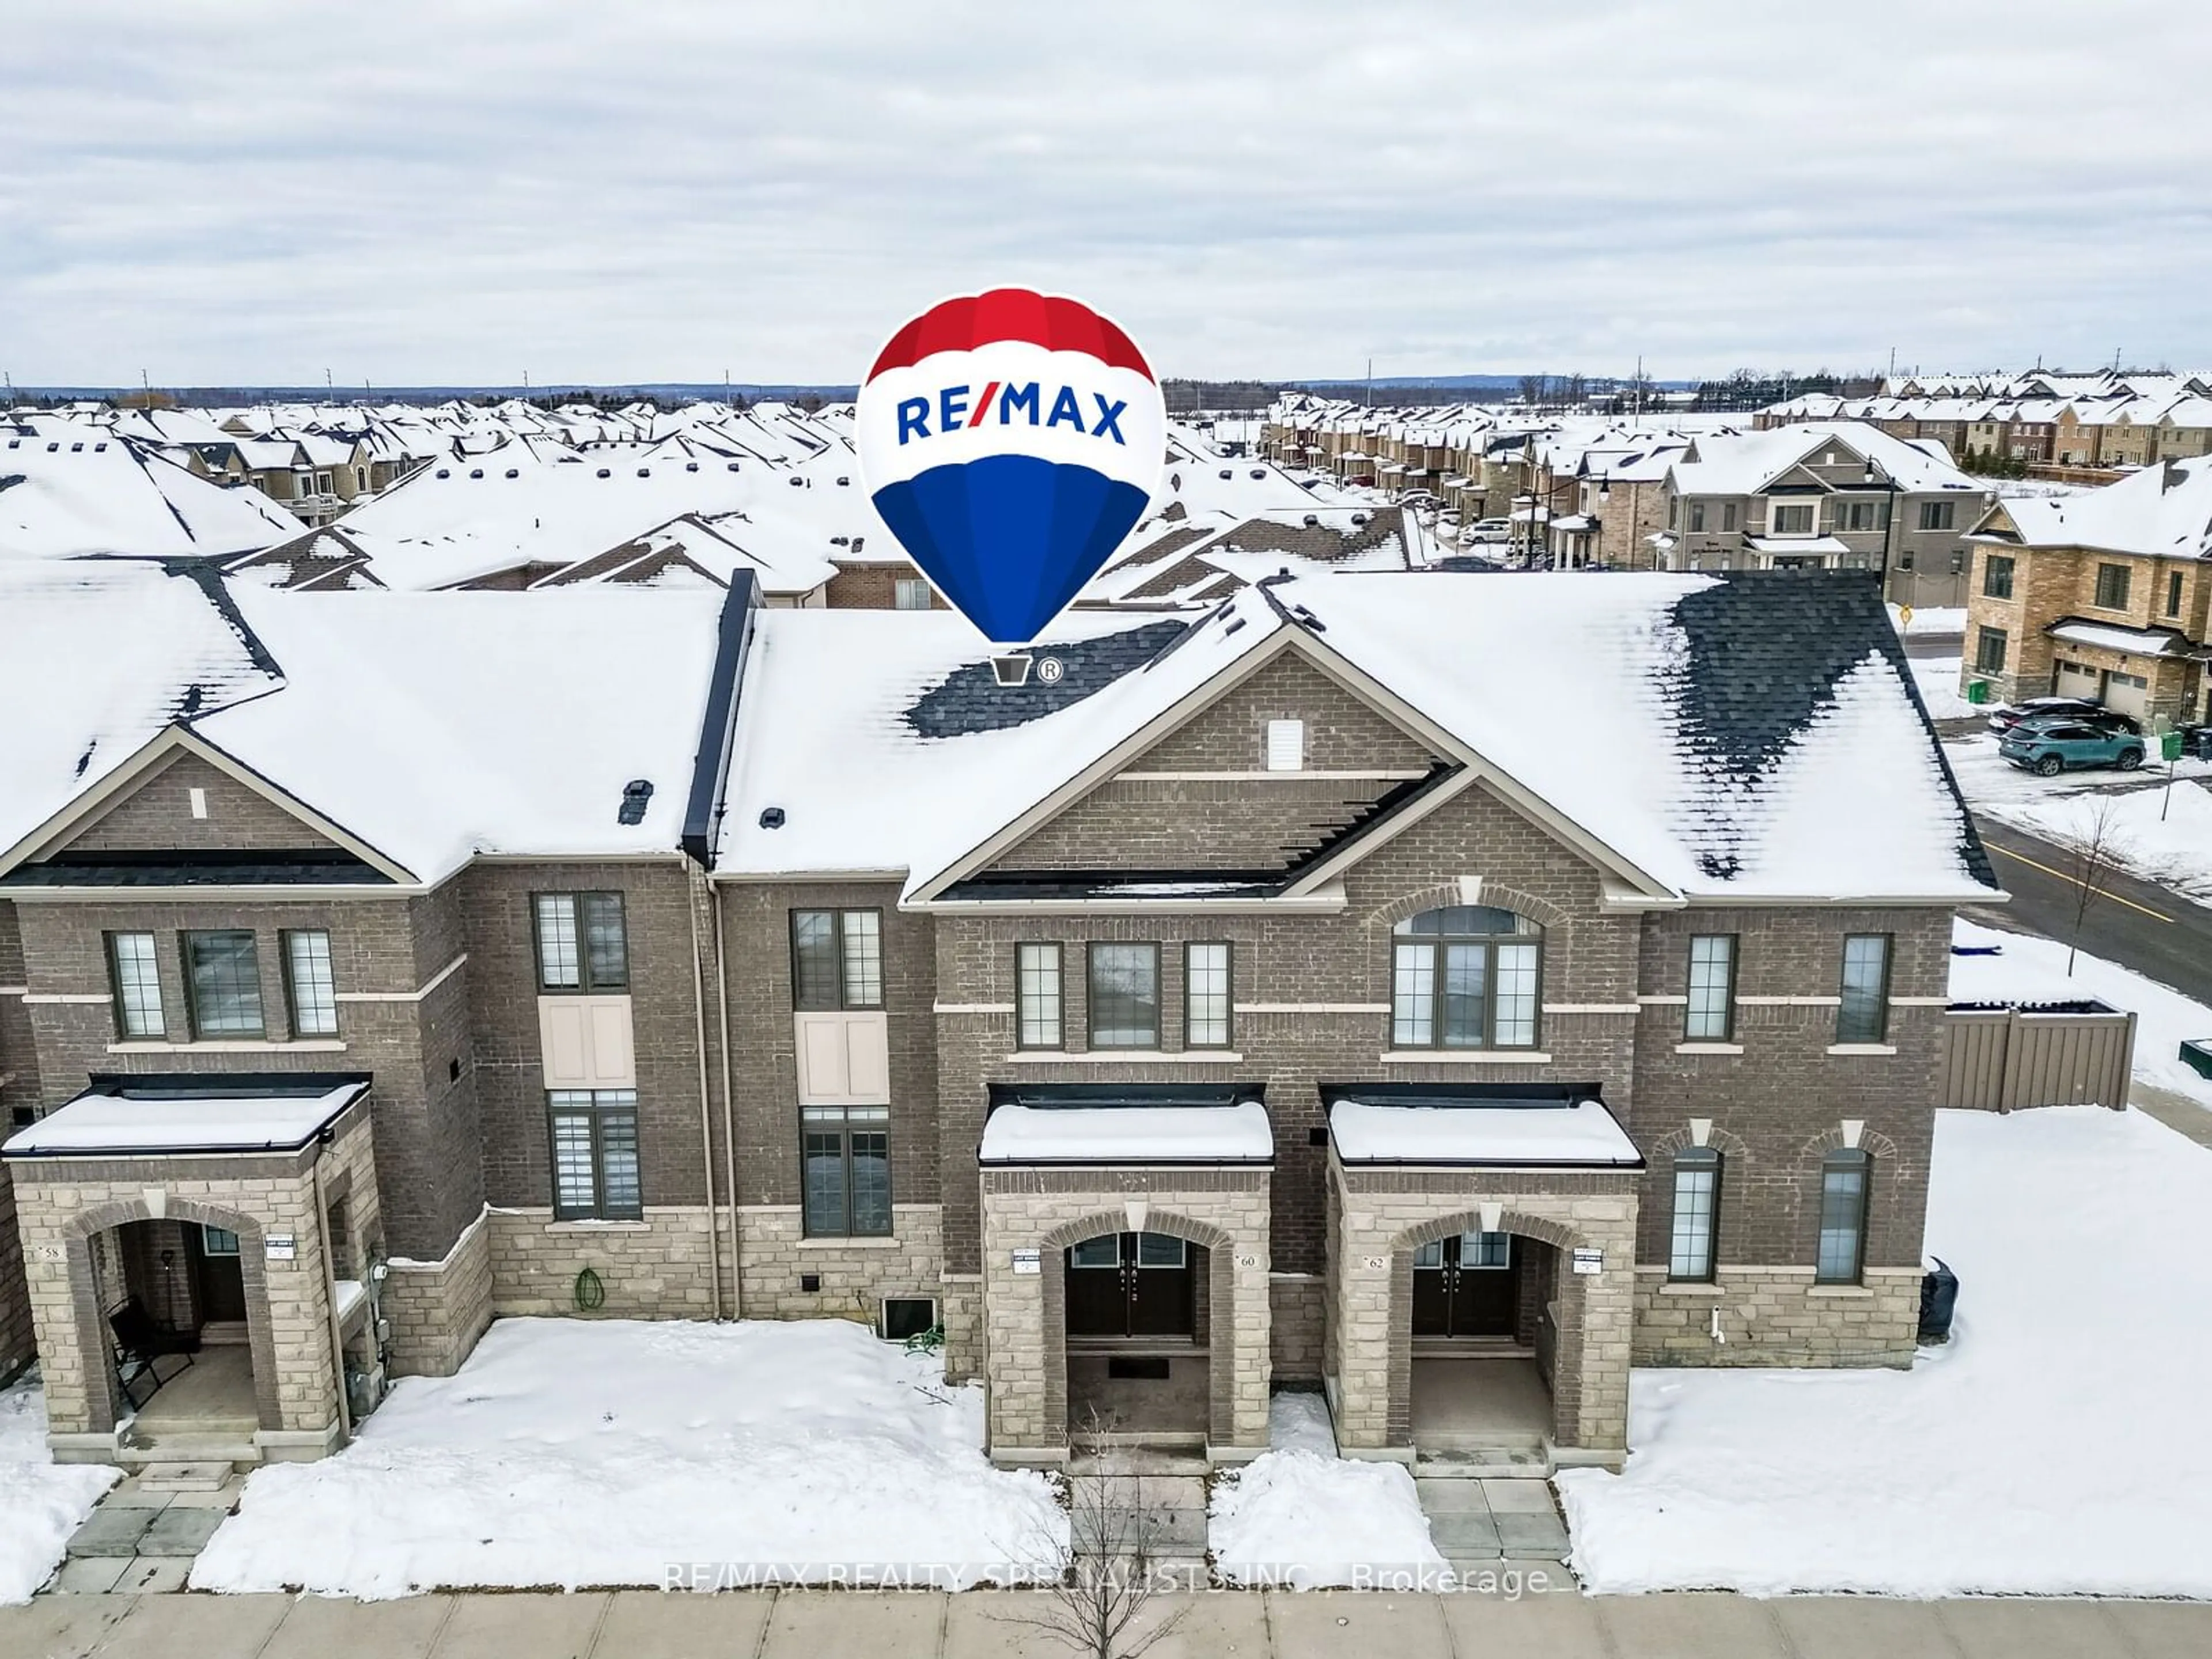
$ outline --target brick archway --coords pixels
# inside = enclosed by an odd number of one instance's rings
[[[73,1318],[67,1323],[78,1374],[85,1380],[89,1429],[111,1433],[127,1414],[112,1357],[112,1335],[99,1297],[92,1258],[92,1240],[134,1223],[173,1220],[222,1229],[237,1236],[258,1420],[264,1431],[283,1428],[273,1335],[270,1323],[264,1228],[260,1221],[244,1211],[195,1199],[167,1197],[158,1212],[143,1198],[107,1201],[75,1212],[64,1230]]]

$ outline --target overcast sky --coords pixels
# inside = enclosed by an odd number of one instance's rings
[[[1165,375],[1316,377],[1547,370],[1691,376],[1733,368],[1959,367],[2129,362],[2212,367],[2212,8],[2186,0],[1559,0],[1344,4],[1344,0],[1041,0],[995,5],[849,0],[383,0],[344,9],[252,0],[0,0],[0,366],[19,384],[124,384],[384,383],[852,380],[896,324],[942,295],[1013,283],[1076,294],[1117,316]]]

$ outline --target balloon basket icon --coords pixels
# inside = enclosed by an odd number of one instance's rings
[[[1030,656],[1026,652],[1012,652],[992,656],[990,659],[996,684],[1001,687],[1021,687],[1028,682],[1032,662]]]

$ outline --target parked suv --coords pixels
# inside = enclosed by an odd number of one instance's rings
[[[1989,729],[2001,737],[2023,722],[2047,722],[2057,718],[2139,735],[2141,725],[2132,717],[2081,699],[2056,696],[2026,700],[2020,704],[1996,710],[1988,720]]]
[[[2011,764],[2049,778],[2068,769],[2112,766],[2131,771],[2142,765],[2145,752],[2142,739],[2136,735],[2077,720],[2023,721],[2000,739],[1999,752]]]

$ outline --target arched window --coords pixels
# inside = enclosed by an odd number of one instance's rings
[[[1870,1160],[1866,1152],[1854,1149],[1840,1149],[1827,1155],[1821,1166],[1820,1224],[1816,1262],[1817,1284],[1857,1284],[1862,1277]]]
[[[1669,1279],[1680,1281],[1711,1281],[1715,1276],[1717,1201],[1722,1159],[1718,1152],[1705,1147],[1688,1147],[1675,1154],[1669,1269]]]
[[[1508,909],[1486,906],[1453,906],[1425,911],[1399,922],[1394,929],[1392,1043],[1398,1048],[1534,1048],[1537,1043],[1541,930],[1539,925]]]

